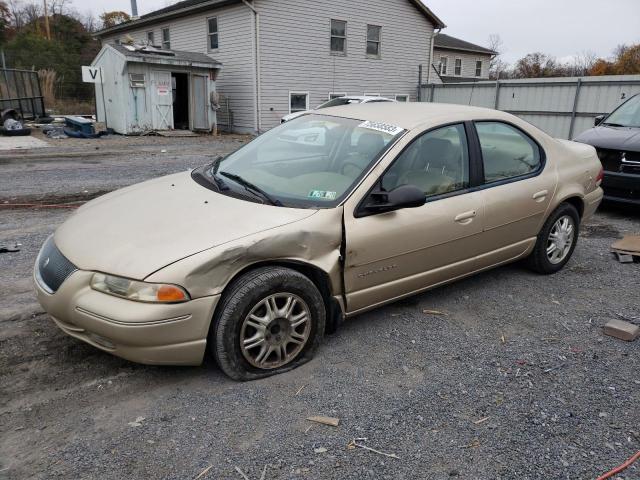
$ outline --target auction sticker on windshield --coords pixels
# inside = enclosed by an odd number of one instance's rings
[[[378,131],[389,134],[394,136],[402,132],[404,129],[395,125],[372,121],[367,121],[357,126],[360,128],[365,128]]]
[[[325,200],[335,200],[336,196],[337,196],[337,192],[331,191],[324,191],[314,190],[309,193],[308,198],[318,199]]]

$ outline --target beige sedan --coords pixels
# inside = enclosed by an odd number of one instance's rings
[[[335,329],[342,319],[484,270],[522,259],[542,275],[557,272],[567,263],[576,245],[580,222],[594,213],[602,198],[602,168],[593,147],[554,139],[513,115],[491,110],[450,105],[382,103],[331,108],[301,117],[274,128],[232,154],[196,170],[160,178],[105,195],[81,207],[44,243],[34,270],[38,300],[63,331],[98,348],[133,361],[151,364],[198,365],[208,351],[227,375],[238,380],[256,379],[293,368],[312,358],[325,332]]]

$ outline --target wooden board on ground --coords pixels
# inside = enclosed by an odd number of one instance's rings
[[[163,131],[157,131],[156,133],[161,136],[166,137],[197,137],[200,135],[196,133],[188,130],[165,130]]]
[[[620,240],[616,241],[611,247],[612,252],[616,254],[620,262],[625,263],[629,263],[633,262],[633,257],[640,257],[640,236],[636,235],[629,235]]]

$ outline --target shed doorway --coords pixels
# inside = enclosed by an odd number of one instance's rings
[[[174,129],[179,130],[190,130],[189,107],[189,100],[190,96],[189,91],[189,74],[185,73],[171,73],[172,81],[173,111]]]

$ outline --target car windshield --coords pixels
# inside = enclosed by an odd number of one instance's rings
[[[640,95],[636,95],[623,104],[606,118],[606,119],[602,124],[607,125],[629,127],[640,127]]]
[[[363,101],[360,99],[352,98],[338,97],[340,98],[335,98],[324,103],[318,106],[317,109],[327,108],[331,107],[340,106],[351,104],[358,104]]]
[[[338,205],[365,174],[374,161],[379,158],[404,131],[401,127],[382,123],[311,114],[293,120],[270,130],[219,162],[205,170],[204,174],[212,185],[224,185],[246,189],[266,203],[293,207],[312,208],[332,207]]]

